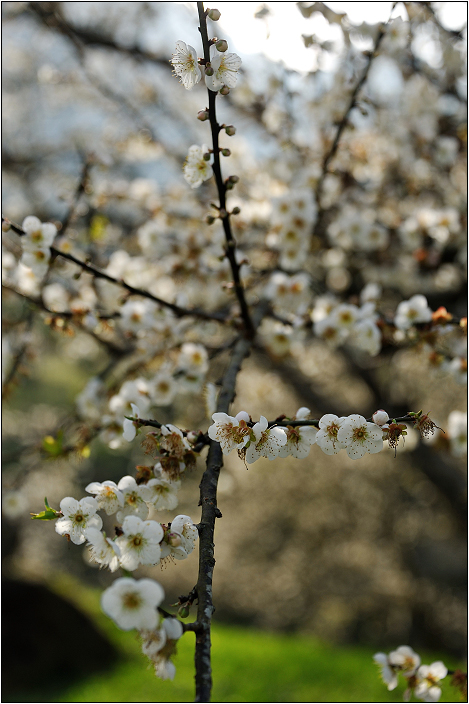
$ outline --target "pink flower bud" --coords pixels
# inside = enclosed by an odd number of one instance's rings
[[[211,66],[207,65],[205,68],[205,74],[208,76],[213,76],[214,72],[213,68]]]
[[[225,131],[228,136],[232,136],[236,133],[236,129],[233,125],[229,125],[225,127]]]
[[[229,149],[225,148],[221,150],[221,154],[226,157],[230,156],[231,155],[231,151]]]
[[[225,96],[229,94],[230,90],[228,86],[224,85],[220,90],[220,94]]]
[[[201,121],[205,121],[209,119],[209,115],[207,111],[205,110],[201,110],[203,111],[199,111],[197,115],[197,119]]]
[[[213,21],[217,21],[220,19],[221,15],[220,11],[217,9],[210,9],[208,12],[208,17]]]
[[[224,39],[217,41],[215,45],[218,51],[221,52],[226,52],[228,48],[228,43]]]

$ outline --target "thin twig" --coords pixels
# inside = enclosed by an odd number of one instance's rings
[[[207,313],[198,309],[187,309],[164,300],[154,295],[147,291],[131,286],[121,279],[116,279],[93,265],[82,261],[71,254],[62,251],[53,246],[49,249],[54,257],[59,256],[77,265],[85,271],[91,273],[94,277],[102,279],[114,284],[124,289],[133,295],[138,295],[151,300],[166,308],[170,309],[177,317],[191,316],[205,320],[217,321],[222,323],[226,321],[226,317],[222,314],[212,313]],[[26,234],[20,227],[2,216],[2,222],[9,224],[12,230],[22,237]]]
[[[226,209],[226,185],[223,181],[220,162],[219,133],[222,129],[217,121],[216,112],[216,103],[217,93],[208,89],[209,106],[208,111],[212,137],[213,153],[213,167],[220,205],[220,215],[225,235],[226,243],[225,253],[230,264],[233,277],[234,286],[247,336],[253,339],[255,331],[245,296],[244,288],[241,280],[240,271],[241,266],[236,260],[236,243],[231,230],[230,214]],[[208,37],[206,15],[202,1],[197,3],[199,18],[199,28],[202,39],[205,63],[210,61],[210,43]]]

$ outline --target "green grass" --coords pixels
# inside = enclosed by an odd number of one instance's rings
[[[373,649],[362,647],[341,647],[324,644],[313,637],[276,634],[239,627],[222,625],[214,623],[212,638],[213,676],[213,702],[402,702],[403,684],[393,692],[389,692],[379,678],[377,668],[372,661]],[[54,702],[189,702],[194,700],[194,634],[188,633],[180,640],[175,661],[177,670],[174,682],[164,682],[156,678],[152,667],[141,654],[135,632],[121,632],[100,612],[98,592],[74,588],[75,600],[110,638],[123,654],[123,660],[113,671],[92,677],[62,692]],[[443,688],[442,702],[460,702],[459,694],[447,683]],[[421,653],[427,663],[441,658],[449,667],[464,666],[440,654]],[[61,592],[67,591],[67,581],[58,584]]]

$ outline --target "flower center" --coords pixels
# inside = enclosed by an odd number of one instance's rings
[[[134,592],[129,592],[123,595],[123,604],[124,608],[132,610],[133,609],[138,609],[141,604],[141,600],[138,594]]]
[[[362,425],[362,427],[354,429],[353,433],[353,437],[354,441],[362,442],[362,441],[366,439],[367,435],[366,430]]]

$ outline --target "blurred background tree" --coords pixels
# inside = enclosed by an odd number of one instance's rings
[[[315,447],[306,460],[259,461],[250,472],[234,454],[227,457],[218,488],[223,519],[217,523],[215,597],[217,620],[278,631],[311,633],[332,643],[363,643],[381,649],[405,642],[462,656],[465,648],[466,489],[462,416],[467,365],[461,328],[420,330],[413,337],[391,325],[398,303],[423,293],[433,311],[443,305],[456,321],[466,315],[466,160],[465,27],[450,12],[462,3],[366,3],[368,15],[354,17],[363,3],[221,3],[218,31],[244,60],[238,87],[219,102],[219,121],[236,125],[236,135],[222,141],[232,151],[228,169],[241,177],[228,202],[242,211],[233,221],[236,239],[250,266],[243,269],[251,305],[266,291],[273,272],[308,275],[307,297],[300,309],[276,302],[239,377],[234,412],[246,408],[254,419],[269,410],[269,419],[307,405],[316,419],[326,413],[370,415],[381,407],[393,417],[424,408],[444,431],[427,444],[410,429],[405,445],[353,463],[344,453],[327,458]],[[179,38],[199,48],[195,3],[3,2],[3,205],[6,218],[20,223],[30,214],[59,225],[60,249],[175,304],[231,314],[235,305],[220,244],[220,227],[203,224],[215,194],[211,181],[193,192],[184,181],[181,168],[190,145],[208,143],[207,125],[194,119],[207,100],[203,88],[187,92],[177,85],[169,61]],[[216,382],[223,370],[231,332],[210,321],[189,332],[170,321],[148,342],[113,313],[125,305],[123,292],[60,258],[55,259],[40,294],[16,276],[21,241],[11,230],[3,234],[4,318],[3,324],[4,436],[4,576],[47,586],[63,571],[91,585],[109,586],[111,575],[94,570],[53,533],[52,525],[31,523],[28,512],[39,511],[44,494],[54,506],[66,495],[80,496],[89,481],[118,480],[144,461],[139,444],[121,446],[116,428],[97,423],[107,401],[127,378],[152,378],[166,368],[165,343],[172,338],[171,361],[182,337],[206,344],[211,361],[207,381]],[[351,337],[331,342],[321,324],[337,303],[364,304],[367,284],[379,299],[381,350],[371,356]],[[319,203],[307,249],[286,246],[278,219],[282,202],[307,188]],[[196,396],[182,392],[152,415],[163,422],[206,430],[211,421]],[[188,559],[160,576],[171,604],[194,586],[195,563]],[[95,375],[103,380],[102,407],[94,417],[75,400]],[[195,500],[203,463],[183,484],[178,510],[198,521]],[[7,601],[24,598],[13,587]]]

